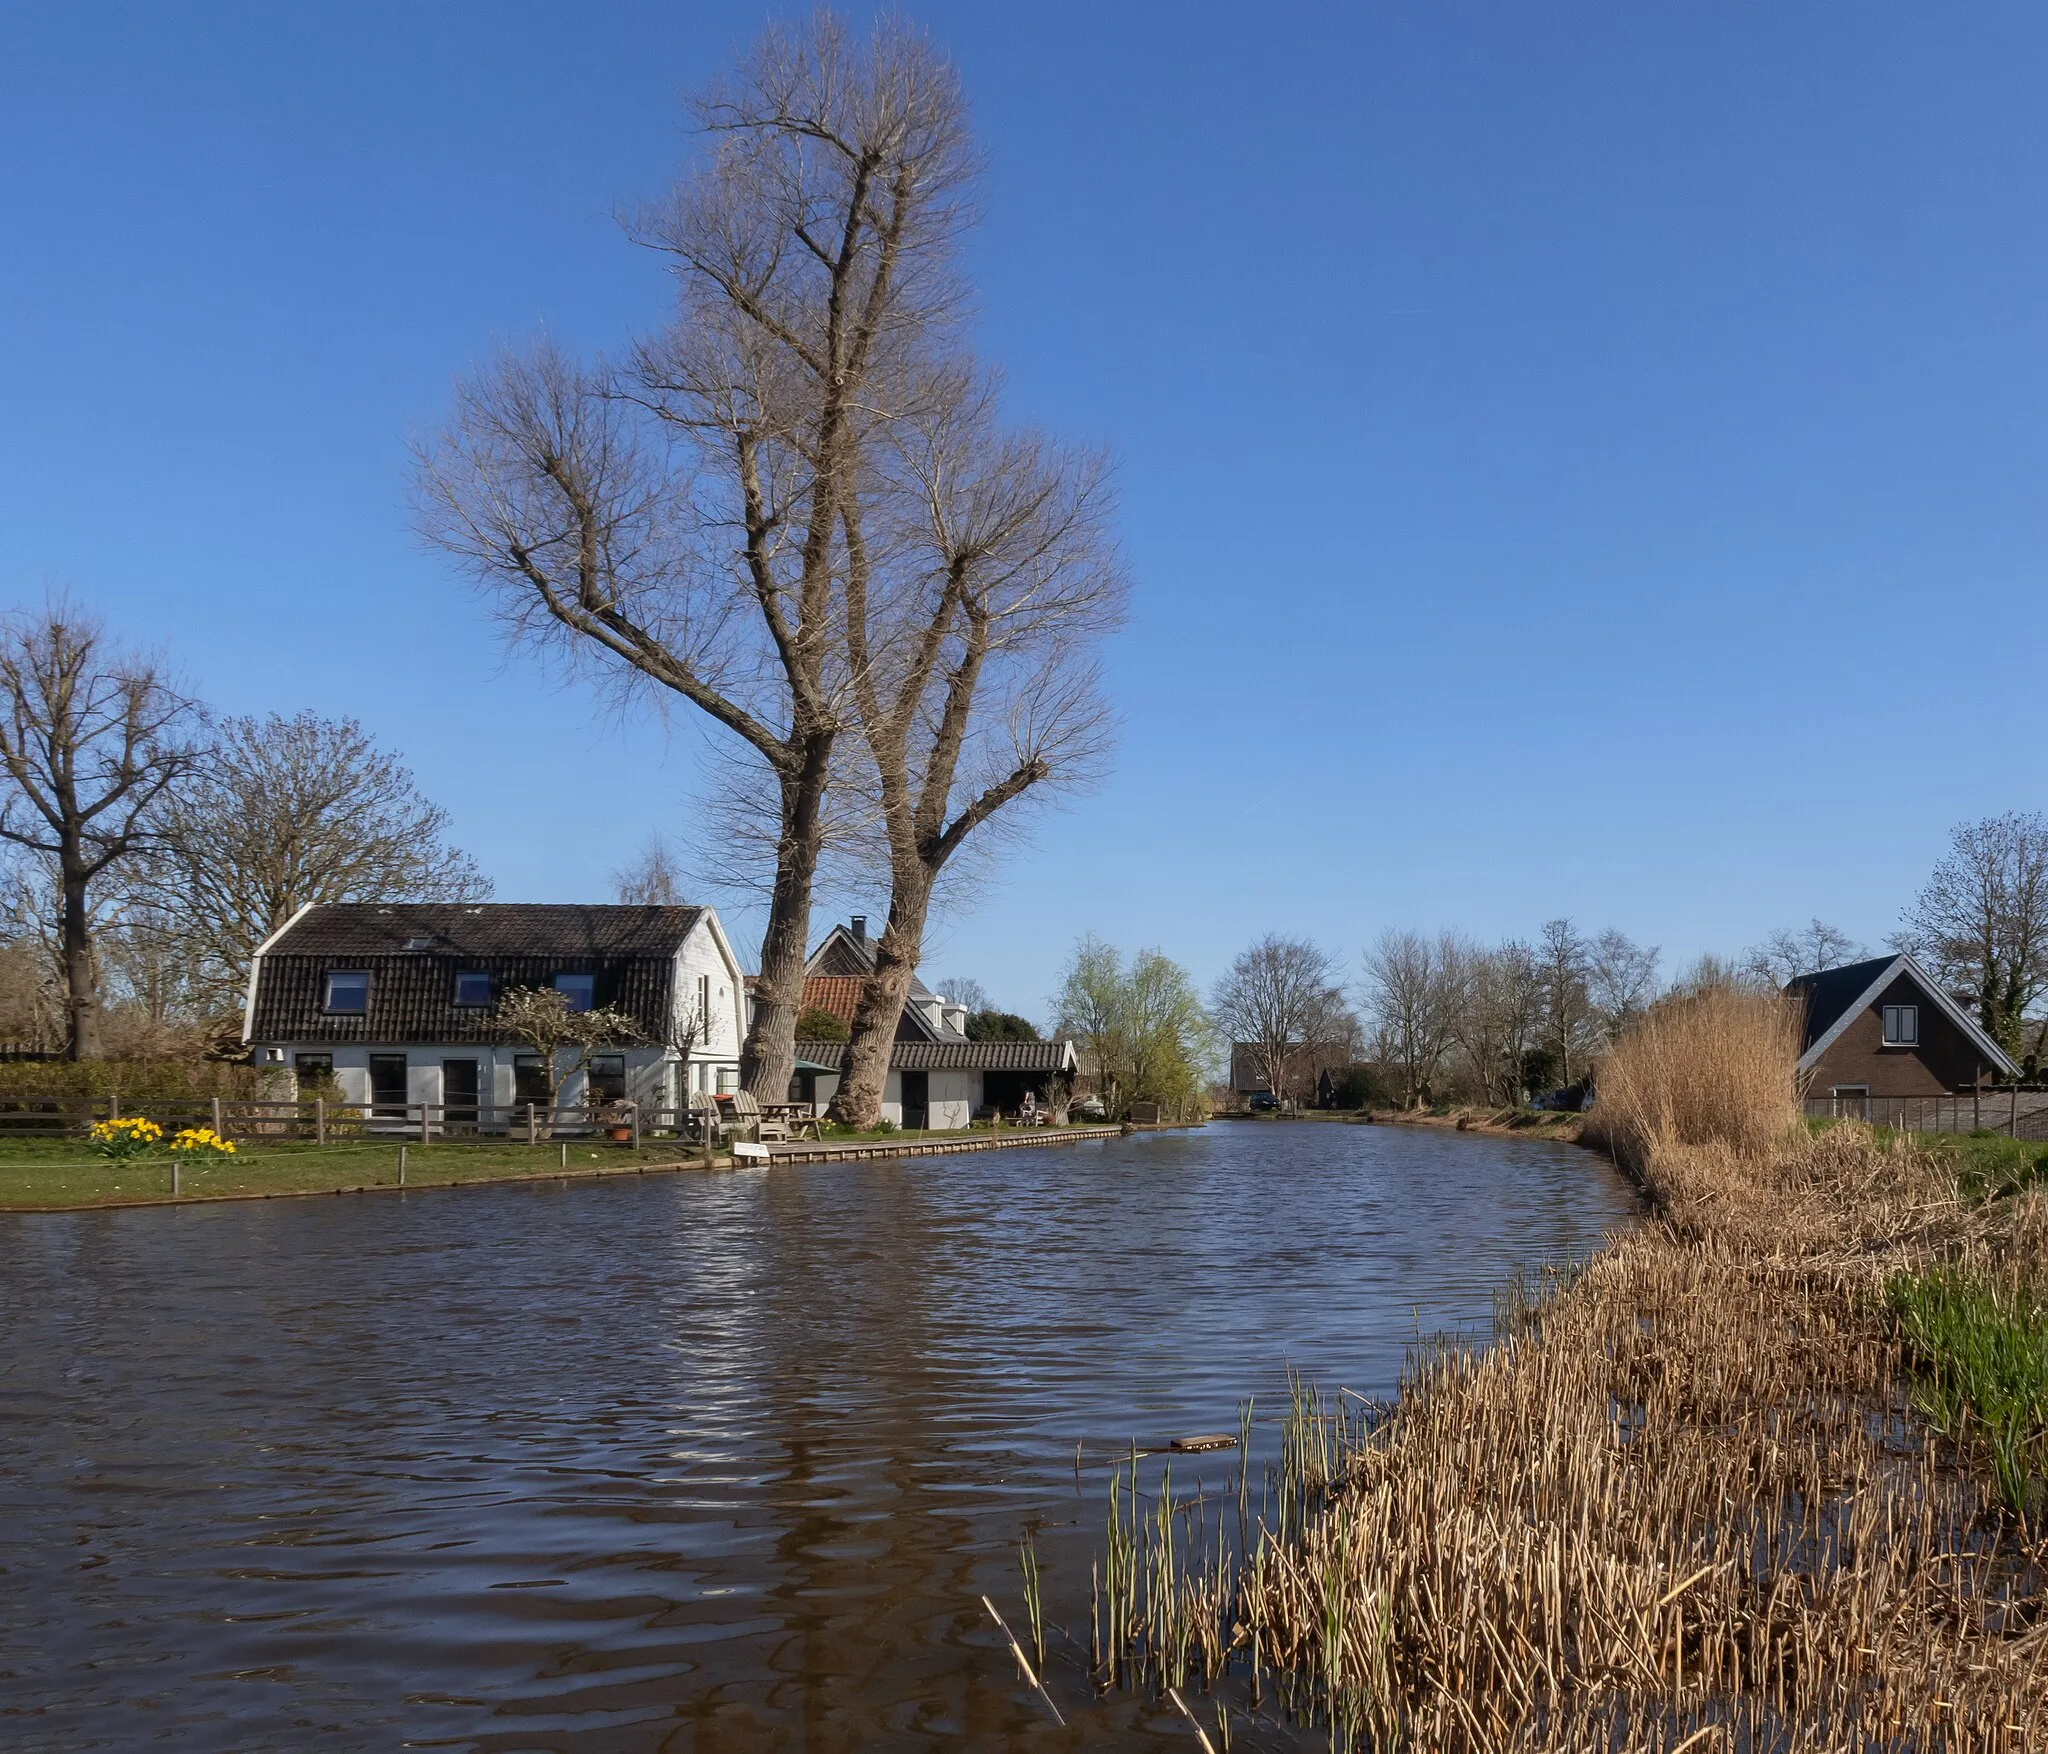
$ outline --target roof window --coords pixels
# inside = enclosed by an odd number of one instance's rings
[[[454,1004],[458,1007],[488,1007],[492,1001],[492,977],[487,971],[460,971],[455,975]]]
[[[587,1012],[594,1007],[594,974],[587,972],[565,972],[554,975],[552,983],[554,990],[562,995],[570,1012]]]
[[[329,1014],[362,1016],[367,1012],[369,977],[367,971],[330,971],[324,977],[323,1010]]]

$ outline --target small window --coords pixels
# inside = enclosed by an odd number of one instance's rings
[[[624,1055],[597,1055],[592,1058],[588,1071],[586,1101],[591,1104],[624,1100],[626,1093],[626,1068]]]
[[[711,982],[709,975],[699,976],[697,1031],[698,1041],[707,1046],[712,1042]]]
[[[369,977],[366,971],[328,972],[325,978],[323,1009],[330,1014],[363,1016],[367,1011]]]
[[[594,975],[590,973],[560,973],[553,977],[553,988],[565,998],[572,1013],[590,1011],[594,1005]]]
[[[1914,1046],[1918,1044],[1918,1006],[1898,1005],[1882,1007],[1882,1041],[1884,1046]]]
[[[517,1105],[523,1106],[530,1103],[538,1107],[547,1107],[552,1101],[552,1094],[543,1060],[539,1055],[520,1054],[515,1057],[515,1081],[514,1100]]]
[[[481,971],[460,971],[455,976],[454,1004],[459,1007],[486,1007],[492,1003],[492,979],[489,973]]]

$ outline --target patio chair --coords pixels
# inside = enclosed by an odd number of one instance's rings
[[[791,1141],[791,1132],[786,1122],[764,1116],[757,1098],[743,1090],[733,1093],[729,1099],[734,1119],[739,1126],[753,1128],[755,1139],[762,1143]]]

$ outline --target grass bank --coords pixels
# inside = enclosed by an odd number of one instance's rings
[[[1506,1303],[1491,1348],[1419,1351],[1392,1406],[1364,1409],[1304,1393],[1289,1414],[1282,1475],[1236,1533],[1213,1511],[1114,1523],[1104,1571],[1119,1599],[1098,1602],[1103,1664],[1128,1684],[1216,1690],[1205,1715],[1251,1706],[1332,1725],[1332,1747],[1567,1750],[2011,1751],[2048,1746],[2048,1508],[2042,1430],[2048,1419],[2048,1200],[2029,1178],[1965,1173],[1971,1153],[1845,1126],[1805,1129],[1792,1106],[1793,1021],[1775,1002],[1716,996],[1657,1011],[1606,1066],[1591,1130],[1646,1189],[1651,1215],[1581,1267]]]
[[[240,1146],[234,1155],[179,1163],[179,1194],[173,1197],[171,1160],[160,1155],[113,1164],[68,1140],[0,1141],[0,1210],[42,1211],[229,1198],[335,1193],[400,1185],[400,1148],[396,1141]],[[405,1185],[421,1187],[551,1176],[667,1166],[698,1161],[699,1152],[670,1140],[633,1149],[571,1140],[552,1144],[407,1144],[404,1167]]]

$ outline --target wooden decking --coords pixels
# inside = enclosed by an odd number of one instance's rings
[[[772,1163],[823,1161],[828,1162],[878,1160],[911,1156],[943,1155],[1010,1148],[1025,1148],[1121,1137],[1122,1129],[1117,1124],[1077,1128],[1011,1129],[920,1140],[905,1135],[896,1140],[858,1143],[808,1142],[769,1145]]]

